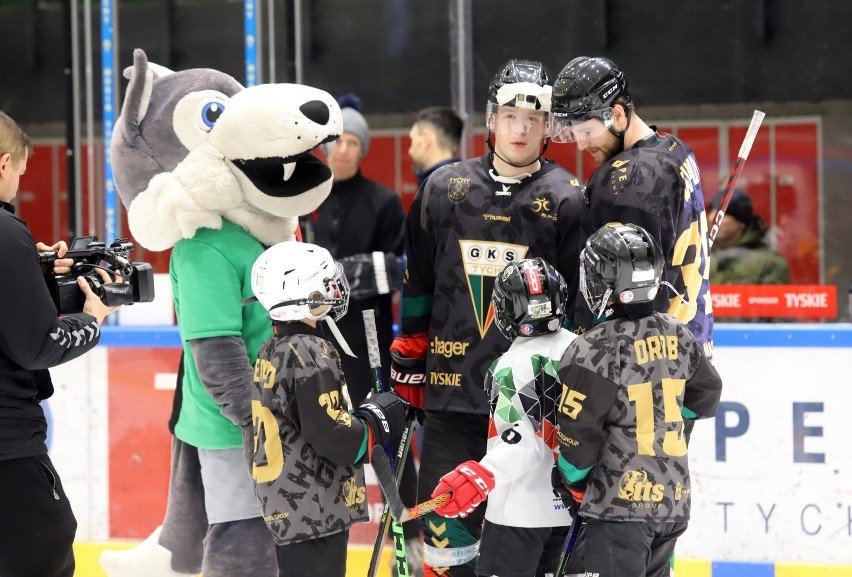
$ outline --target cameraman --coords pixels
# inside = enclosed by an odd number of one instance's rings
[[[80,356],[93,348],[99,340],[99,327],[105,317],[118,308],[104,305],[81,276],[77,281],[86,298],[82,312],[59,317],[39,263],[37,250],[57,250],[54,274],[68,274],[73,260],[61,258],[69,250],[63,241],[50,247],[35,243],[24,221],[14,215],[14,208],[10,203],[17,193],[20,177],[25,171],[32,148],[29,138],[10,117],[0,111],[0,272],[0,417],[0,575],[19,577],[73,577],[75,563],[72,549],[76,528],[76,521],[58,475],[47,454],[46,437],[47,423],[39,402],[50,397],[54,391],[48,369]],[[98,270],[105,283],[112,282],[106,273]]]

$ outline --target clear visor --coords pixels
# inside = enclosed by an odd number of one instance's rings
[[[553,115],[552,122],[551,139],[557,143],[564,143],[582,141],[597,137],[608,131],[613,126],[612,107],[594,111],[582,117],[572,117],[560,115]]]
[[[602,316],[612,291],[602,280],[594,269],[594,266],[587,257],[584,249],[580,254],[579,281],[579,288],[589,308],[596,317]]]
[[[496,134],[513,135],[521,135],[545,139],[549,137],[550,133],[551,115],[547,112],[532,110],[489,102],[486,111],[486,125],[488,129]]]

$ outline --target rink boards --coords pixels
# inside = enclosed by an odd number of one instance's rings
[[[852,577],[852,451],[846,414],[852,402],[852,325],[717,325],[715,363],[725,383],[719,415],[715,421],[699,422],[690,443],[693,513],[690,528],[678,544],[677,577],[813,577]],[[114,547],[145,537],[163,518],[167,488],[170,438],[167,427],[180,348],[179,336],[173,327],[104,327],[101,345],[87,356],[52,370],[57,393],[47,404],[51,426],[51,452],[72,501],[79,524],[80,577],[101,575],[88,560],[104,545]],[[349,575],[365,575],[376,523],[353,526]],[[368,498],[378,503],[378,487],[368,486]]]

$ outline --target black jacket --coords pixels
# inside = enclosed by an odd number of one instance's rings
[[[359,172],[350,180],[335,182],[329,196],[313,214],[301,220],[304,240],[327,249],[335,260],[362,254],[376,252],[399,255],[403,254],[405,215],[399,196],[393,191],[363,176]],[[372,386],[362,311],[368,309],[375,309],[378,338],[385,384],[388,382],[390,363],[389,350],[393,337],[392,293],[361,299],[350,298],[348,313],[337,324],[357,358],[341,355],[344,373],[354,405],[359,405]]]
[[[46,454],[46,420],[39,402],[53,395],[53,386],[47,369],[80,356],[95,346],[99,339],[99,325],[93,316],[81,313],[58,317],[40,266],[34,240],[23,220],[15,216],[12,205],[0,201],[0,461]]]

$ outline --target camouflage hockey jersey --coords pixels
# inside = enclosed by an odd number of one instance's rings
[[[488,367],[510,344],[493,325],[491,295],[496,276],[510,262],[525,258],[542,257],[555,266],[566,279],[571,297],[567,310],[573,311],[577,292],[581,243],[582,186],[578,179],[553,162],[543,161],[542,169],[522,180],[496,178],[489,155],[441,167],[428,178],[418,192],[407,217],[406,248],[408,266],[403,287],[402,334],[428,334],[425,410],[488,414],[489,404],[482,386]]]
[[[582,516],[610,521],[688,521],[690,514],[691,484],[683,419],[714,417],[721,393],[721,379],[690,331],[673,317],[663,313],[654,313],[635,321],[620,317],[604,322],[576,339],[561,361],[559,371],[562,389],[557,409],[560,449],[560,468],[574,489],[586,491],[580,510]]]
[[[674,295],[668,287],[661,289],[654,306],[658,311],[667,312],[687,325],[705,349],[705,354],[712,358],[713,325],[712,306],[709,289],[708,229],[697,161],[689,147],[673,135],[657,132],[611,159],[592,174],[586,189],[586,203],[589,209],[584,220],[584,239],[609,222],[632,223],[645,228],[660,244],[666,257],[665,280],[672,284],[682,296]]]
[[[495,485],[488,497],[485,518],[492,523],[514,527],[552,527],[568,525],[572,519],[561,499],[552,489],[551,474],[559,449],[556,432],[556,403],[561,392],[558,371],[559,362],[567,348],[577,335],[562,328],[555,333],[530,338],[518,337],[506,353],[494,362],[487,373],[486,390],[490,393],[491,407],[486,455],[480,462],[495,476]]]
[[[276,335],[263,344],[256,362],[252,395],[252,420],[254,443],[251,468],[257,496],[262,506],[263,517],[278,545],[292,544],[334,534],[347,529],[352,523],[368,520],[365,482],[362,467],[353,465],[360,453],[365,439],[365,424],[350,415],[351,405],[341,370],[339,356],[334,346],[323,338],[320,331],[302,323],[276,324]]]

